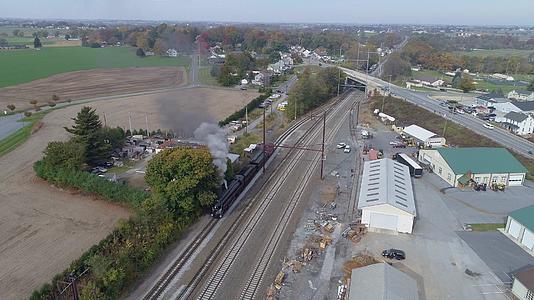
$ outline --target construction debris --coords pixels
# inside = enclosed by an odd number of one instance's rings
[[[286,275],[283,271],[280,271],[277,275],[274,282],[274,287],[278,290],[282,289],[281,288]]]
[[[371,253],[365,252],[361,252],[350,260],[345,262],[343,266],[345,275],[345,280],[349,279],[351,277],[352,271],[353,269],[362,267],[373,264],[379,263],[379,262]]]
[[[267,290],[267,292],[266,299],[269,300],[274,300],[276,295],[276,290],[275,290],[273,285],[271,284]]]

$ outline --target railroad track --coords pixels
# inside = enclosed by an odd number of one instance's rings
[[[278,222],[275,230],[267,242],[267,246],[264,250],[260,258],[256,264],[254,270],[241,294],[241,299],[253,299],[262,283],[265,273],[282,237],[285,230],[295,209],[306,189],[311,179],[313,174],[317,167],[317,165],[312,165],[305,170],[305,175],[300,181],[297,188],[293,193],[287,206],[286,207],[282,216]],[[336,134],[343,125],[344,122],[337,122],[330,132],[326,139],[327,143],[331,143]],[[350,111],[347,111],[340,120],[345,120]],[[313,159],[320,158],[320,154],[315,154]]]
[[[262,200],[260,204],[253,213],[246,223],[241,226],[233,226],[210,258],[209,264],[205,264],[203,270],[197,274],[197,281],[192,283],[190,289],[190,293],[196,288],[200,280],[228,242],[233,234],[239,228],[243,229],[232,243],[229,250],[225,254],[224,258],[208,281],[201,293],[198,299],[213,299],[217,291],[225,277],[228,271],[236,260],[240,251],[272,201],[293,169],[297,166],[305,152],[298,149],[296,155],[291,157],[290,161],[285,164],[282,174],[271,177],[275,181],[270,183],[270,188],[266,191],[262,190],[259,194]],[[302,143],[304,139],[309,140],[313,140],[319,135],[319,131],[315,132],[309,137],[308,135],[322,119],[320,119],[315,122],[314,126],[310,127],[304,135],[299,139],[298,143]],[[331,106],[328,110],[329,113],[335,106]],[[337,110],[341,109],[341,105],[334,108]],[[329,121],[333,117],[329,114]]]
[[[165,293],[171,283],[183,267],[190,259],[198,247],[219,221],[218,219],[211,219],[201,231],[194,237],[193,242],[186,246],[186,249],[174,260],[170,266],[146,294],[144,295],[143,299],[146,300],[160,299]],[[310,119],[302,118],[296,122],[290,127],[276,140],[275,144],[279,145],[297,129]],[[327,110],[329,110],[346,97],[344,94],[343,96],[332,103]],[[184,294],[187,290],[185,289],[179,294],[178,299],[183,298]],[[252,203],[252,201],[240,215],[245,215],[245,213]],[[282,161],[286,160],[291,152],[288,152],[285,156]],[[229,236],[228,232],[225,236]],[[277,168],[281,166],[281,163]]]

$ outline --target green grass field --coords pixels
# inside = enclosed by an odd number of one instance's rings
[[[0,141],[0,156],[2,156],[13,150],[18,146],[24,142],[31,136],[32,130],[36,123],[40,121],[44,117],[47,112],[42,112],[31,115],[32,116],[21,119],[20,122],[29,122],[29,124],[15,132],[9,136]]]
[[[85,48],[87,47],[44,47],[39,51],[32,49],[22,50],[4,51],[0,52],[0,87],[4,87],[28,82],[61,73],[74,71],[104,68],[145,67],[186,66],[189,64],[189,57],[167,58],[169,57],[149,57],[141,58],[137,57],[135,53],[136,49],[131,47]]]
[[[506,224],[492,223],[480,223],[476,224],[468,224],[472,231],[479,231],[477,232],[486,231],[497,231],[498,228],[503,228],[507,225]]]
[[[530,50],[507,49],[496,49],[492,50],[485,50],[463,51],[458,51],[454,53],[461,55],[474,56],[483,57],[488,56],[503,57],[518,56],[523,57],[527,57],[531,54],[534,53],[534,51]]]

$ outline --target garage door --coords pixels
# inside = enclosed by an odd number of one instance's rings
[[[519,236],[521,228],[521,225],[517,222],[515,220],[511,219],[509,228],[508,233],[512,236],[517,239]]]
[[[390,215],[378,213],[375,213],[371,212],[370,217],[370,227],[377,228],[392,230],[397,230],[398,217],[394,215]]]
[[[534,250],[534,233],[533,233],[527,229],[525,229],[522,241],[521,242],[522,244],[531,250]]]
[[[523,181],[523,175],[511,175],[509,176],[508,185],[511,186],[518,186],[522,185]]]

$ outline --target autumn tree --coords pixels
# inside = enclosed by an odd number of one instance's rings
[[[530,83],[527,88],[528,91],[533,91],[534,93],[534,78]]]
[[[14,104],[10,104],[6,106],[8,107],[7,108],[12,111],[14,111],[16,108]]]
[[[460,81],[460,89],[464,92],[468,92],[475,89],[474,81],[473,80],[471,76],[467,74],[462,74],[462,77]]]
[[[166,42],[163,39],[159,38],[158,38],[155,43],[153,49],[155,54],[158,55],[164,55],[168,49]]]
[[[389,57],[383,67],[383,78],[391,76],[392,80],[394,80],[402,76],[411,76],[411,67],[409,63],[403,59],[401,57],[398,53],[392,53]]]
[[[155,193],[161,196],[165,199],[169,210],[179,215],[191,216],[200,212],[202,208],[210,207],[217,198],[216,191],[221,179],[212,161],[212,157],[207,149],[176,148],[165,150],[156,155],[148,164],[146,171],[145,180]]]

